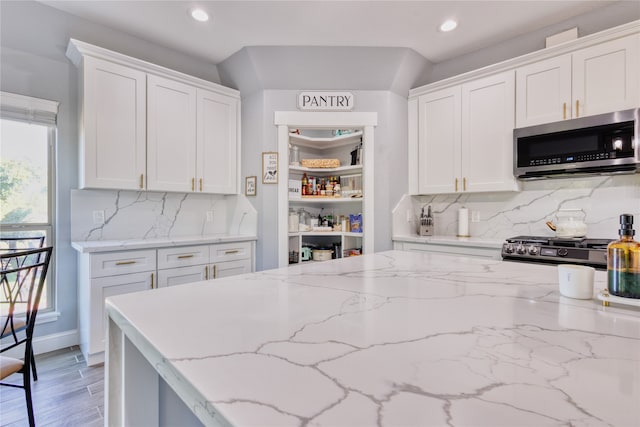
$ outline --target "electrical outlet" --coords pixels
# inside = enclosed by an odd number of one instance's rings
[[[407,210],[406,213],[406,221],[408,222],[412,222],[413,218],[413,214],[411,210]]]
[[[214,211],[206,211],[206,221],[209,222],[213,222],[214,218]]]
[[[478,211],[472,211],[471,214],[471,222],[480,222],[480,212]]]
[[[96,225],[103,225],[105,222],[105,211],[103,210],[95,210],[97,211],[93,211],[93,224]]]

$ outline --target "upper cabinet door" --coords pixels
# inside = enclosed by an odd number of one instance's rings
[[[577,51],[573,55],[573,99],[574,117],[581,117],[637,107],[640,103],[640,67],[639,63],[640,49],[640,35],[632,35]]]
[[[461,94],[460,87],[456,86],[420,96],[418,100],[418,188],[419,194],[451,193],[459,190],[456,187],[462,184],[456,182],[460,173],[461,116]]]
[[[476,80],[462,85],[462,166],[462,186],[461,191],[479,192],[486,191],[512,191],[517,189],[516,181],[513,175],[513,142],[515,85],[514,71],[510,71]]]
[[[195,155],[196,151],[196,88],[188,85],[149,74],[148,79],[147,169],[148,173],[147,190],[188,192],[196,191]]]
[[[137,190],[144,189],[146,133],[146,73],[91,57],[85,57],[84,61],[83,100],[83,124],[81,133],[80,188],[99,188]]]
[[[197,191],[209,193],[232,194],[237,192],[237,150],[239,142],[237,136],[237,111],[238,101],[234,98],[209,91],[198,89],[197,94],[197,151],[196,155],[197,169]]]
[[[516,127],[523,127],[558,121],[571,118],[571,54],[526,65],[516,70]]]

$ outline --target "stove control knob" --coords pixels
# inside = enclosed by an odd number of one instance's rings
[[[568,254],[568,250],[565,248],[559,248],[557,252],[558,255],[562,257],[564,257]]]
[[[533,245],[530,245],[528,249],[528,253],[531,255],[537,255],[539,251],[538,247]]]
[[[505,244],[504,248],[504,252],[510,254],[514,252],[514,248],[512,244]]]
[[[524,254],[526,253],[526,249],[524,245],[522,244],[518,244],[518,246],[516,248],[516,252],[519,254]]]

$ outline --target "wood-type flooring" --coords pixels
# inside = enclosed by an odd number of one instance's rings
[[[98,427],[104,424],[103,414],[104,406],[104,365],[88,368],[79,347],[75,346],[35,356],[38,373],[38,381],[32,383],[32,389],[36,426]],[[0,390],[0,426],[18,427],[28,426],[28,420],[24,393],[23,389],[2,386]],[[22,375],[13,375],[3,382],[21,383]]]

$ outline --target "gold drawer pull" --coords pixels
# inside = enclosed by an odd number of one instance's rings
[[[455,178],[455,190],[457,193],[458,189],[458,178]]]
[[[151,289],[154,289],[154,273],[151,273]]]
[[[140,176],[140,189],[143,189],[144,187],[144,176],[142,173]]]
[[[191,258],[195,255],[192,254],[188,254],[190,255],[181,255],[176,258],[180,259],[184,259]]]
[[[191,186],[191,190],[194,191],[195,189],[195,178],[192,178]]]
[[[463,180],[463,190],[466,191],[467,189],[467,184],[466,177],[464,177]]]
[[[133,260],[129,260],[131,261],[120,261],[116,262],[116,265],[129,265],[134,264],[137,262]]]
[[[205,266],[205,280],[208,280],[209,279],[208,274],[209,276],[208,271],[209,271],[208,266]]]
[[[566,117],[567,107],[566,101],[564,104],[563,102],[563,119],[566,120],[567,116]]]
[[[226,250],[225,253],[225,255],[235,254],[241,251],[237,250]]]
[[[579,104],[579,100],[576,100],[576,116],[574,117],[580,117],[579,106],[580,106]]]
[[[214,265],[213,268],[213,278],[216,279],[217,277],[217,265]]]
[[[203,180],[201,177],[199,180],[199,189],[201,193],[203,190]]]

